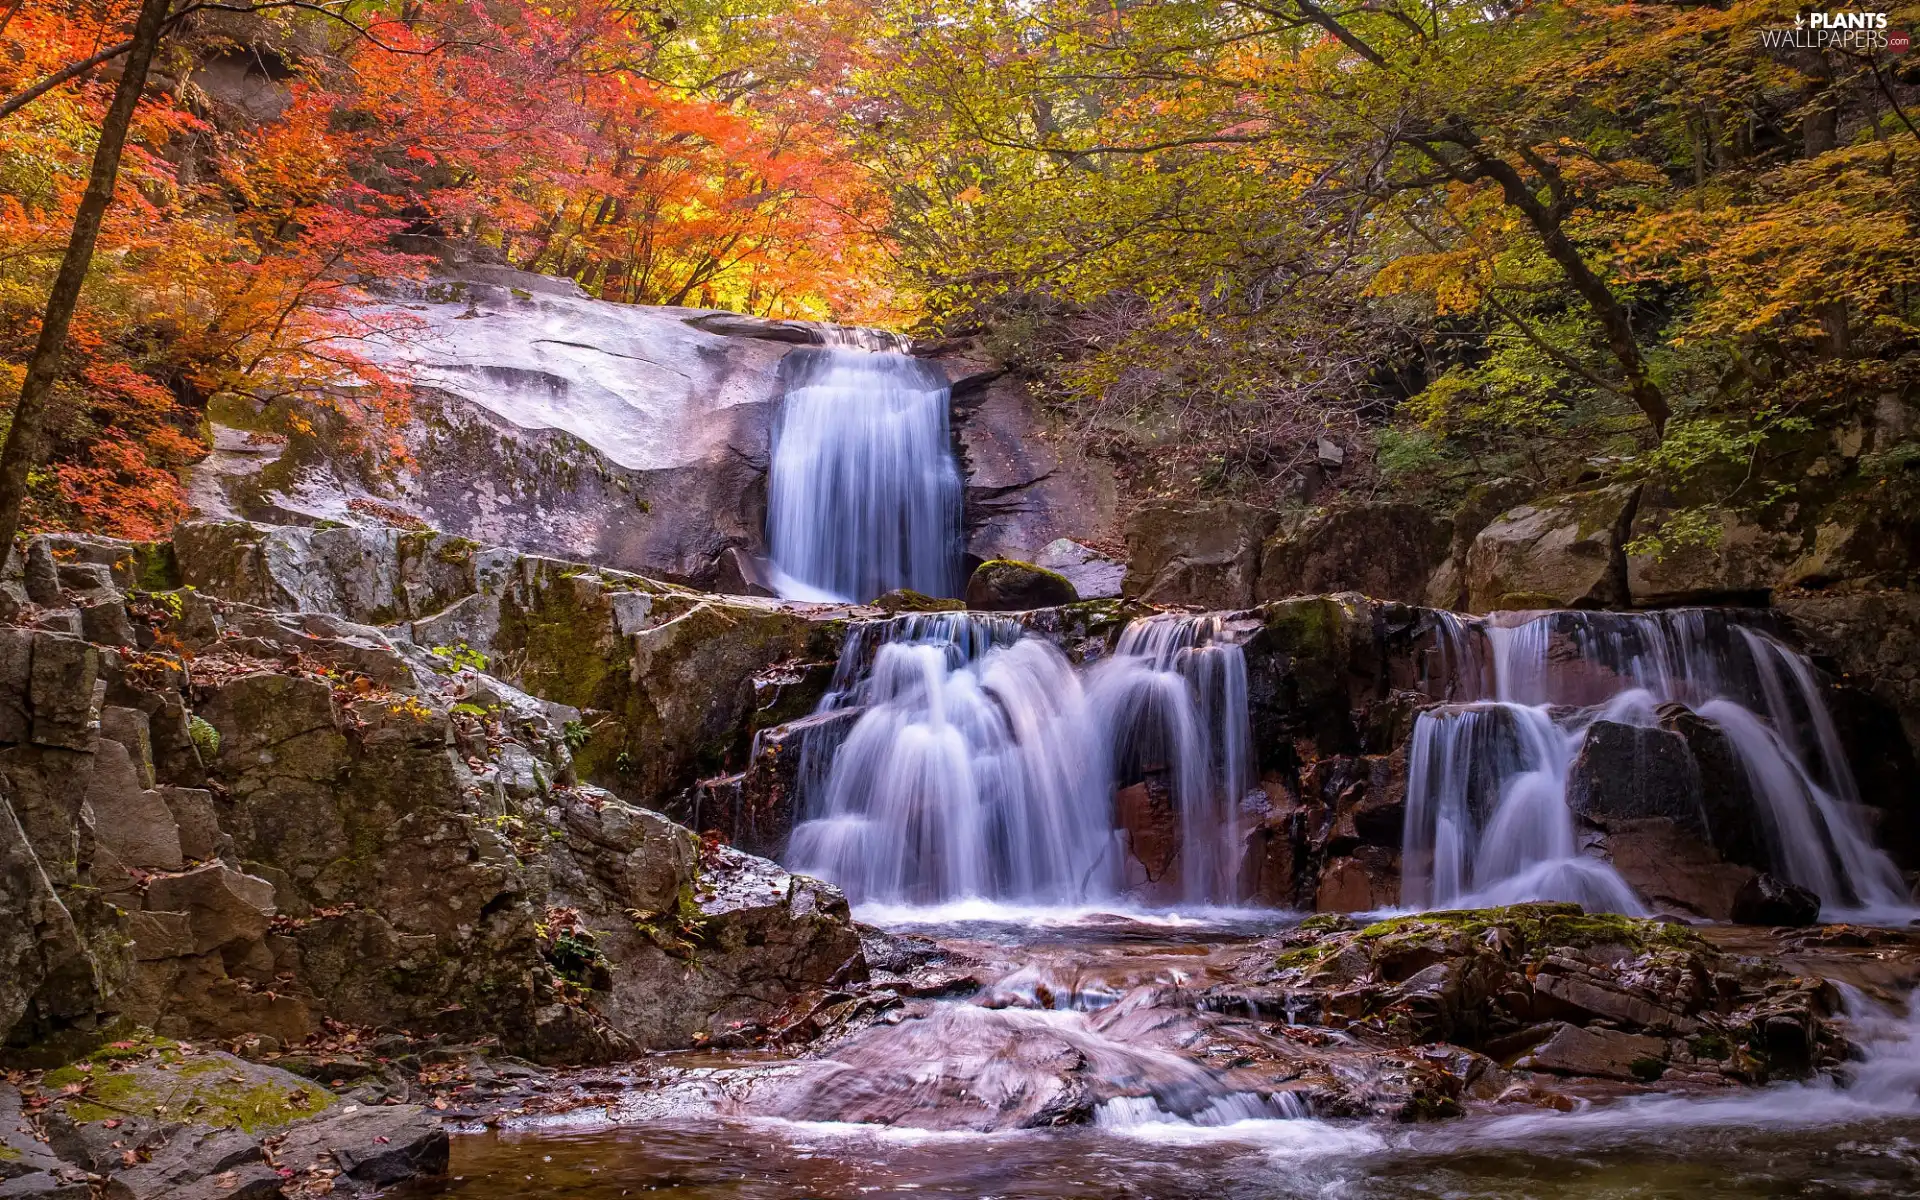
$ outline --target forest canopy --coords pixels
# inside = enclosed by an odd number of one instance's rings
[[[1723,511],[1776,512],[1796,501],[1807,438],[1920,383],[1920,63],[1889,38],[1795,45],[1790,3],[1315,4],[1312,0],[666,0],[657,4],[181,2],[146,90],[59,384],[49,467],[32,480],[33,520],[150,536],[181,511],[180,468],[205,452],[201,414],[214,396],[237,397],[290,423],[342,417],[373,452],[398,453],[407,389],[368,348],[406,323],[368,298],[456,258],[566,276],[603,299],[892,325],[932,338],[974,337],[1028,378],[1070,430],[1118,462],[1135,491],[1320,502],[1310,466],[1332,446],[1342,488],[1442,503],[1502,475],[1542,486],[1654,478],[1674,496],[1661,540],[1711,539]],[[16,390],[115,75],[112,59],[35,94],[32,89],[122,39],[133,4],[10,0],[0,22],[0,357]],[[1847,486],[1893,500],[1920,452],[1879,452]],[[1891,31],[1920,27],[1920,4],[1887,8]]]

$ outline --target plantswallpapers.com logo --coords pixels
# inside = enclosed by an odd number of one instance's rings
[[[1888,13],[1879,12],[1840,11],[1828,12],[1803,12],[1795,16],[1793,27],[1781,26],[1760,29],[1758,34],[1762,48],[1775,51],[1818,50],[1830,49],[1853,53],[1885,52],[1904,55],[1912,46],[1908,32],[1889,29]]]

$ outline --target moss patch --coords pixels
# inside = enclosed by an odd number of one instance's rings
[[[1706,951],[1711,947],[1688,929],[1670,923],[1606,913],[1586,913],[1579,905],[1567,903],[1533,903],[1486,909],[1443,911],[1390,919],[1367,927],[1360,932],[1360,939],[1371,944],[1455,934],[1477,937],[1496,927],[1510,932],[1527,948],[1563,947],[1584,948],[1614,944],[1638,951],[1659,947]]]
[[[68,1117],[80,1123],[129,1115],[154,1116],[257,1134],[319,1113],[337,1101],[330,1092],[289,1073],[220,1053],[191,1052],[164,1038],[145,1036],[111,1044],[85,1059],[48,1072],[43,1081],[43,1090],[56,1095],[74,1084],[84,1088],[63,1100]]]

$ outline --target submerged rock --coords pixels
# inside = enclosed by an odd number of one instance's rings
[[[1818,895],[1803,887],[1763,872],[1753,876],[1737,893],[1731,907],[1731,919],[1738,924],[1749,925],[1799,927],[1811,925],[1818,921],[1822,903]]]

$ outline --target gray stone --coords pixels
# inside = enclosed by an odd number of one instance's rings
[[[1507,511],[1478,534],[1466,555],[1466,580],[1471,611],[1622,605],[1628,601],[1625,546],[1638,500],[1637,488],[1613,487],[1539,500]]]
[[[101,739],[95,743],[95,766],[85,795],[92,812],[95,838],[126,865],[147,870],[173,871],[184,866],[177,823],[157,790],[140,787],[139,772],[126,748],[118,742]]]
[[[34,633],[14,626],[0,626],[0,743],[17,743],[29,740],[31,729],[30,691],[31,685],[31,656]]]
[[[386,1188],[409,1178],[444,1174],[449,1163],[450,1141],[440,1121],[428,1110],[418,1105],[359,1106],[347,1105],[291,1129],[275,1154],[279,1162],[300,1176],[332,1165],[352,1184],[368,1189]]]
[[[133,763],[141,788],[152,788],[155,784],[150,721],[147,714],[138,709],[109,705],[100,708],[100,738],[117,742],[126,749]]]
[[[155,789],[177,825],[181,852],[184,858],[193,861],[204,861],[213,858],[221,851],[223,836],[210,792],[203,789],[167,786]]]
[[[1452,539],[1451,522],[1411,503],[1349,504],[1315,514],[1276,534],[1264,544],[1255,595],[1257,601],[1355,591],[1379,600],[1419,603],[1426,597],[1434,572],[1447,561]]]
[[[59,570],[51,552],[51,548],[45,539],[35,539],[29,544],[25,567],[25,585],[28,597],[32,603],[45,607],[59,607],[66,603],[60,585]]]
[[[1273,511],[1232,503],[1155,502],[1140,506],[1126,526],[1128,565],[1124,594],[1150,603],[1187,604],[1220,609],[1243,608],[1253,604],[1263,544],[1280,521]]]
[[[114,599],[79,607],[81,633],[86,639],[97,644],[117,646],[135,646],[139,642],[124,602]]]
[[[4,1041],[24,1022],[45,1034],[69,1020],[90,1016],[107,988],[72,916],[61,899],[7,796],[0,794],[0,1041]]]
[[[95,688],[99,673],[98,653],[93,646],[77,638],[42,632],[34,636],[29,690],[32,719],[31,737],[36,744],[79,750],[90,749],[93,739]]]
[[[83,631],[79,610],[71,606],[41,611],[30,624],[33,629],[79,638]]]
[[[149,909],[162,912],[185,912],[190,919],[196,954],[256,942],[266,934],[273,909],[274,886],[268,881],[232,870],[216,862],[181,874],[158,877],[147,887],[146,902]]]
[[[1068,579],[1080,599],[1116,598],[1122,595],[1127,566],[1071,539],[1061,538],[1047,544],[1033,559],[1035,565],[1058,573]]]

